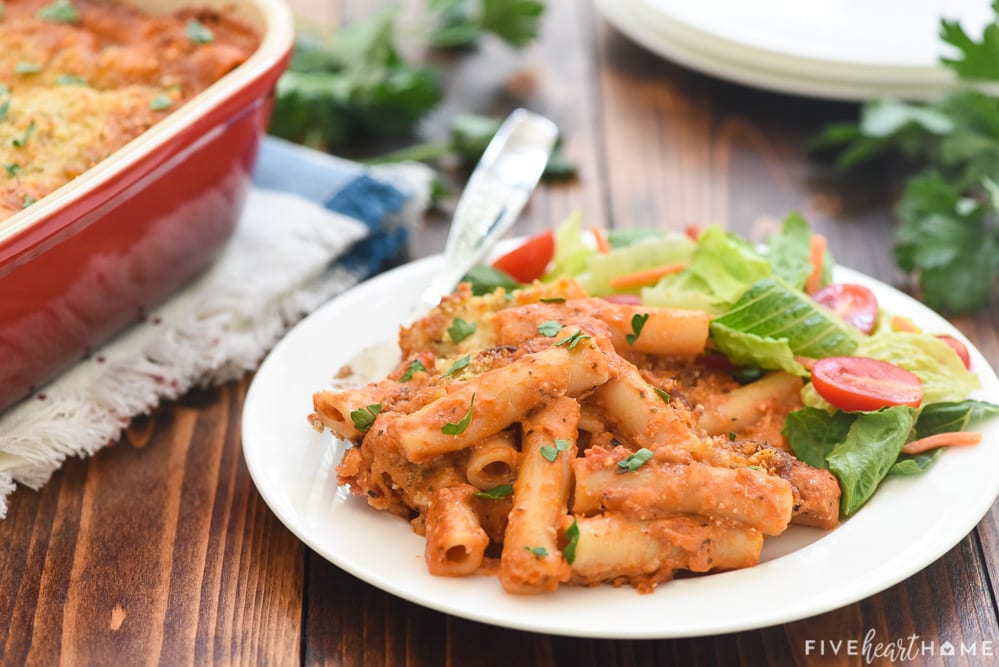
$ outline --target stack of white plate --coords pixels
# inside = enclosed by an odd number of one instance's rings
[[[954,50],[939,39],[940,19],[957,20],[975,40],[994,16],[988,0],[594,0],[600,12],[622,32],[649,49],[684,66],[739,83],[789,93],[828,98],[858,100],[887,95],[911,99],[928,99],[954,86],[955,76],[939,64],[940,55],[955,55]]]

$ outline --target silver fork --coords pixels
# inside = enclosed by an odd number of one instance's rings
[[[518,108],[506,118],[490,142],[473,172],[457,204],[444,251],[444,263],[404,320],[409,323],[422,316],[439,303],[441,297],[451,292],[459,281],[515,222],[537,184],[550,156],[558,134],[556,125],[544,116]],[[394,337],[365,348],[346,362],[353,372],[347,379],[349,386],[363,383],[384,375],[399,362]]]

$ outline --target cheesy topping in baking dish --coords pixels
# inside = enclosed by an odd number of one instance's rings
[[[98,0],[6,0],[0,4],[0,186],[0,220],[4,220],[89,169],[247,59],[260,42],[254,31],[216,12],[203,9],[182,9],[168,15],[149,16],[124,3]]]

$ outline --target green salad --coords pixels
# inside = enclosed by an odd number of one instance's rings
[[[822,239],[799,214],[791,214],[763,247],[715,226],[683,233],[628,229],[603,231],[585,229],[578,213],[552,231],[533,237],[489,266],[477,267],[466,276],[477,295],[502,287],[512,289],[534,280],[549,281],[571,276],[589,295],[648,306],[702,310],[711,314],[710,343],[743,377],[778,369],[804,378],[803,407],[790,413],[782,429],[792,451],[804,463],[833,472],[841,486],[841,514],[848,517],[865,504],[888,475],[914,475],[929,469],[947,446],[977,443],[981,434],[965,432],[970,425],[999,414],[997,405],[969,398],[981,386],[964,343],[949,335],[921,331],[909,321],[881,310],[872,291],[865,286],[833,282],[833,260]]]

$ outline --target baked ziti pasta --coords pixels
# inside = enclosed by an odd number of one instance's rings
[[[627,305],[587,296],[572,279],[477,297],[464,284],[426,316],[400,331],[401,364],[386,378],[356,389],[315,393],[312,423],[354,443],[337,467],[338,481],[373,507],[405,517],[426,540],[426,562],[431,573],[445,577],[494,572],[505,590],[518,595],[553,591],[563,584],[630,584],[645,593],[680,571],[710,572],[751,566],[758,563],[765,536],[780,535],[792,522],[829,528],[838,524],[840,488],[830,471],[810,467],[788,452],[781,428],[787,413],[800,407],[801,379],[778,370],[744,386],[703,361],[710,319],[707,312]]]

